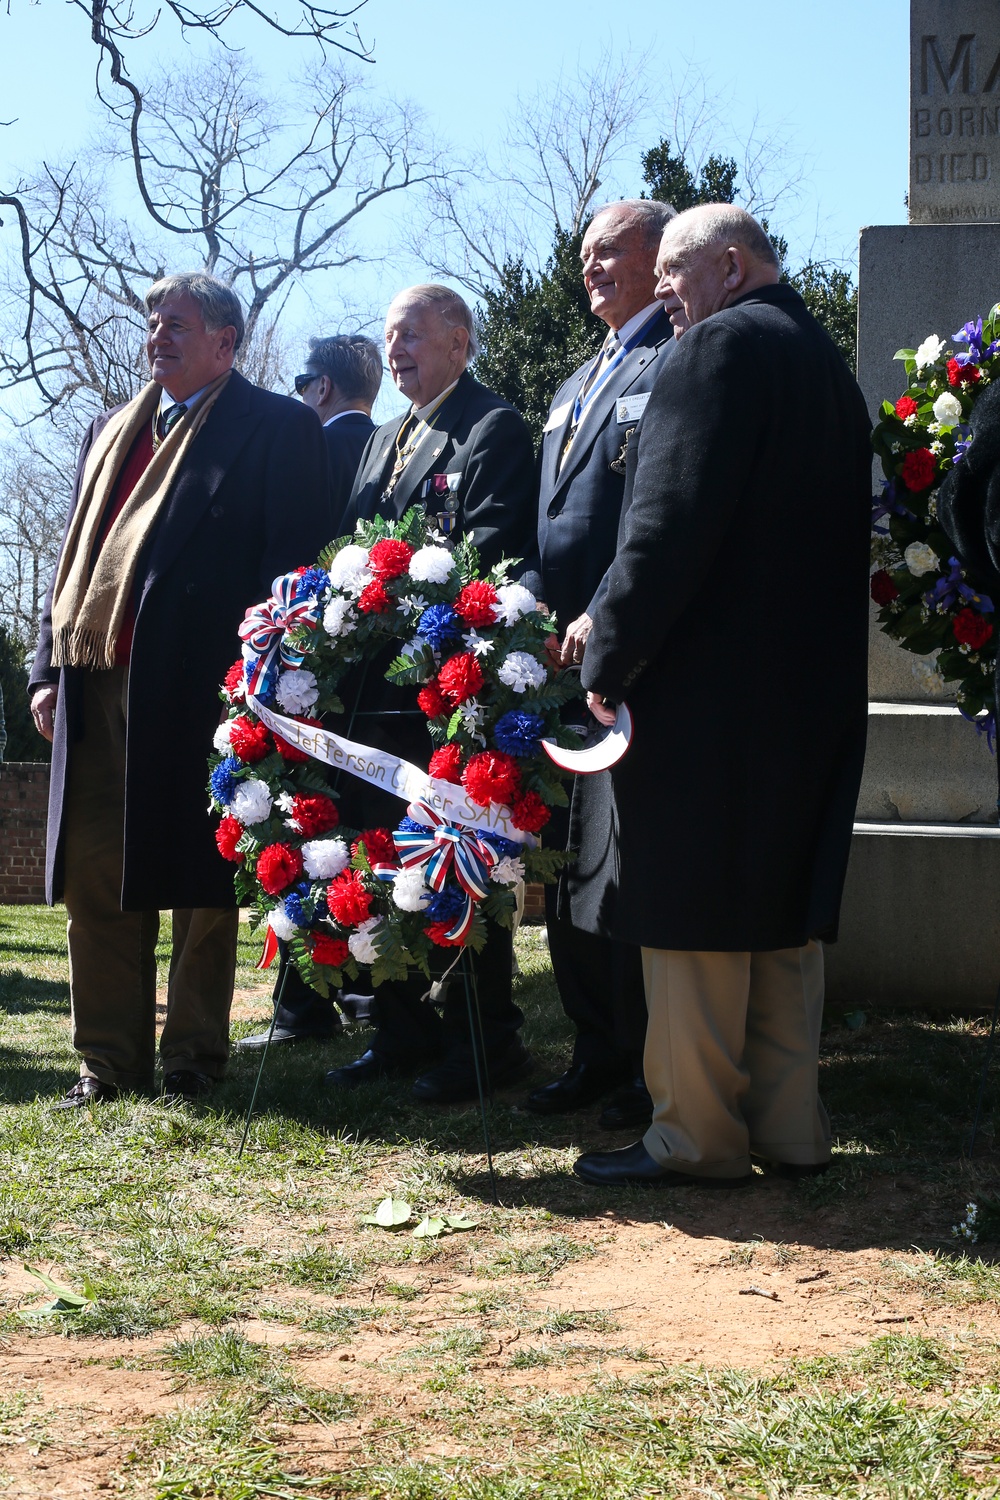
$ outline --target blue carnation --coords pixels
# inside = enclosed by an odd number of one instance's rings
[[[428,826],[419,823],[408,816],[404,817],[399,825],[398,832],[405,832],[416,833],[424,835],[430,835],[432,831]]]
[[[312,566],[299,576],[299,581],[296,588],[296,594],[300,596],[318,596],[329,587],[330,580],[328,573],[318,566]]]
[[[419,634],[428,641],[435,651],[443,651],[450,642],[455,641],[461,635],[462,625],[454,610],[447,604],[430,605],[421,615],[418,626]]]
[[[229,806],[233,800],[238,783],[237,774],[243,769],[240,761],[234,757],[228,756],[211,772],[210,781],[212,793],[216,801],[222,805]]]
[[[509,755],[520,758],[535,756],[541,752],[540,737],[545,725],[542,716],[512,709],[497,721],[494,731],[495,740],[499,749]]]
[[[456,922],[466,909],[466,895],[457,885],[447,885],[430,899],[425,908],[426,915],[434,922]]]
[[[301,883],[284,897],[284,908],[286,916],[297,926],[301,928],[307,928],[315,924],[317,918],[317,914],[310,899],[310,887],[308,883]]]
[[[515,858],[520,857],[523,852],[522,846],[492,831],[478,830],[479,837],[493,847],[501,860],[508,857]]]

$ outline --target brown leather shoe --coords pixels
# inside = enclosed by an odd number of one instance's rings
[[[165,1073],[163,1080],[163,1089],[158,1102],[168,1105],[184,1101],[191,1101],[208,1093],[215,1087],[217,1080],[194,1070],[180,1069]]]
[[[112,1101],[119,1098],[121,1092],[117,1086],[105,1083],[92,1076],[82,1076],[61,1100],[50,1107],[50,1112],[82,1108],[92,1104]]]

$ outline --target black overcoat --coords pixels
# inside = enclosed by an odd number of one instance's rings
[[[591,830],[590,879],[574,885],[573,918],[578,925],[652,948],[719,951],[774,950],[835,936],[865,747],[870,469],[869,422],[861,392],[835,347],[790,286],[758,289],[687,331],[656,381],[630,460],[618,549],[586,649],[584,686],[632,708],[634,743],[611,775],[614,797],[608,820]],[[606,852],[594,869],[595,846]]]
[[[137,611],[129,674],[122,907],[127,910],[233,906],[233,868],[217,852],[207,798],[207,759],[221,711],[218,693],[222,677],[241,651],[237,630],[247,608],[268,595],[275,576],[315,559],[334,531],[324,431],[312,412],[294,400],[261,390],[234,372],[193,443],[139,562],[136,586]],[[82,671],[52,668],[51,586],[32,673],[31,691],[46,683],[59,683],[51,774],[46,877],[49,902],[62,897],[63,802],[67,775],[79,729]],[[84,459],[111,412],[96,417],[84,439],[72,505],[77,503]]]
[[[375,429],[375,424],[363,412],[345,412],[323,427],[329,457],[334,527],[334,536],[342,533],[341,521],[347,508],[366,447]]]

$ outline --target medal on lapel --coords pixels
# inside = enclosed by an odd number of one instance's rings
[[[456,528],[459,505],[458,489],[461,481],[461,473],[432,475],[422,486],[421,497],[425,502],[428,514],[437,524],[437,528],[445,538],[451,536]]]
[[[616,474],[624,475],[626,471],[626,461],[629,442],[636,430],[635,426],[626,429],[622,446],[618,457],[609,463],[609,470]]]

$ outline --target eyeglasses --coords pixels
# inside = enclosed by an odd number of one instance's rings
[[[319,378],[319,375],[315,373],[299,373],[294,378],[294,388],[297,395],[301,397],[312,382]]]

